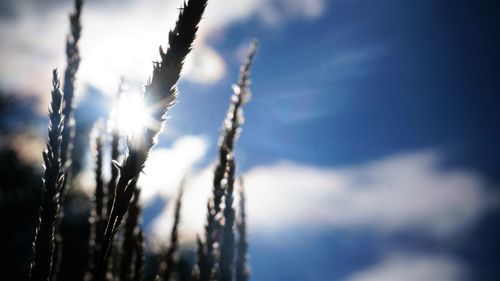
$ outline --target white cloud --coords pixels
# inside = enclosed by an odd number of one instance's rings
[[[484,211],[497,202],[492,200],[495,196],[479,175],[467,170],[446,170],[439,167],[441,157],[436,152],[420,152],[389,157],[363,165],[341,169],[323,168],[294,163],[285,162],[272,165],[256,167],[245,174],[249,227],[253,231],[270,233],[295,227],[314,229],[334,227],[338,229],[369,229],[385,234],[403,231],[416,230],[440,237],[447,237],[466,229],[480,217]],[[209,167],[193,178],[187,183],[187,191],[184,197],[183,222],[186,234],[200,233],[205,217],[207,199],[210,193],[213,167]],[[165,214],[157,221],[158,231],[166,229],[160,226],[171,218],[171,214]]]
[[[206,207],[207,201],[211,192],[212,184],[212,168],[208,168],[198,173],[191,173],[187,180],[182,201],[181,217],[179,231],[181,234],[179,237],[181,243],[191,243],[195,241],[196,234],[202,234],[202,228],[204,224],[206,216]],[[151,246],[163,245],[169,237],[173,222],[174,204],[167,204],[161,214],[156,217],[152,223],[150,229],[146,230],[150,233],[149,240],[160,244]],[[173,201],[177,193],[176,193],[168,198]]]
[[[147,204],[152,199],[156,196],[170,197],[175,195],[183,177],[187,175],[194,164],[203,159],[207,151],[207,141],[203,138],[195,136],[183,136],[176,141],[170,149],[165,148],[153,149],[149,156],[143,173],[139,179],[138,185],[141,189],[141,200],[143,204]]]
[[[190,80],[194,82],[208,84],[216,81],[220,79],[224,76],[226,69],[225,63],[221,56],[215,51],[211,48],[206,45],[203,45],[193,49],[189,56],[187,60],[183,71],[188,75]]]
[[[326,5],[326,0],[233,0],[231,1],[213,1],[208,3],[206,14],[206,20],[205,22],[207,30],[214,31],[222,29],[234,23],[246,20],[255,15],[265,23],[277,24],[281,24],[293,19],[311,19],[320,17],[322,14]],[[272,14],[273,18],[269,17]]]
[[[79,89],[83,89],[82,84],[90,83],[107,93],[115,93],[120,77],[124,76],[134,89],[139,90],[152,72],[152,61],[159,59],[158,46],[166,44],[167,32],[174,24],[180,6],[183,0],[168,1],[160,0],[128,1],[121,4],[96,1],[85,2],[82,18],[83,22],[83,33],[80,46],[82,61],[78,77]],[[56,66],[62,70],[65,66],[64,55],[64,43],[68,28],[68,14],[71,9],[70,2],[40,10],[33,2],[25,1],[13,2],[18,13],[16,20],[1,19],[0,32],[0,61],[4,62],[0,70],[1,83],[5,87],[29,92],[50,93],[50,70]],[[218,0],[209,2],[200,30],[193,54],[189,56],[183,78],[200,83],[211,83],[220,79],[225,73],[225,65],[221,56],[207,45],[206,39],[216,34],[222,34],[227,26],[255,17],[265,22],[272,20],[277,23],[284,23],[291,19],[315,18],[321,15],[326,2],[322,0]],[[269,14],[275,15],[270,20]],[[268,15],[267,21],[263,15]]]
[[[262,228],[272,229],[277,227],[307,225],[315,226],[330,225],[340,228],[371,228],[381,232],[391,232],[412,229],[419,229],[435,235],[448,235],[468,226],[477,219],[486,208],[492,204],[489,190],[479,175],[463,170],[445,170],[439,168],[440,156],[432,152],[422,152],[391,157],[365,165],[340,170],[319,168],[290,163],[285,163],[253,169],[247,175],[249,214],[250,221]]]
[[[344,281],[397,281],[401,280],[410,281],[454,281],[466,279],[466,273],[463,265],[455,259],[447,256],[428,255],[400,254],[392,254],[384,259],[381,263],[360,272],[351,275]]]

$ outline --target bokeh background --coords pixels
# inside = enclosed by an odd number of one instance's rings
[[[432,0],[410,1],[388,0],[212,0],[209,4],[193,51],[190,55],[179,86],[180,97],[141,178],[144,228],[147,232],[149,253],[155,253],[167,239],[171,222],[170,203],[183,176],[188,176],[181,232],[186,257],[193,249],[193,237],[202,230],[219,134],[239,66],[253,37],[261,42],[252,73],[252,99],[245,109],[246,123],[237,147],[238,172],[246,179],[252,280],[500,280],[500,98],[500,6],[498,1]],[[0,276],[21,278],[27,271],[40,193],[41,153],[45,142],[51,68],[65,69],[64,46],[72,0],[0,0],[0,204]],[[173,25],[182,0],[86,0],[83,9],[83,34],[80,43],[82,61],[77,81],[77,133],[73,167],[75,187],[66,201],[65,219],[61,232],[67,237],[62,271],[83,270],[89,199],[93,187],[88,135],[96,120],[107,117],[122,76],[129,92],[140,92],[152,70],[152,62],[158,59],[158,45],[166,45],[167,32]]]

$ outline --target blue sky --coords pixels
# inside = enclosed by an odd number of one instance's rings
[[[253,76],[253,91],[257,93],[247,111],[250,117],[245,129],[248,134],[261,134],[267,137],[257,139],[243,138],[241,142],[252,146],[273,158],[279,157],[326,165],[357,163],[392,153],[422,148],[436,147],[469,157],[478,157],[493,165],[496,157],[494,145],[499,142],[496,103],[497,85],[495,68],[498,62],[493,26],[488,21],[487,8],[474,4],[454,3],[453,7],[428,1],[401,4],[397,1],[368,2],[358,1],[336,1],[326,5],[324,15],[318,19],[309,21],[295,21],[277,30],[270,30],[256,21],[238,25],[226,31],[228,39],[221,44],[214,44],[218,50],[230,52],[239,46],[250,34],[260,39],[261,45]],[[191,96],[184,96],[184,106],[188,107]],[[236,77],[237,69],[234,64],[229,75]],[[224,92],[225,83],[214,91]],[[225,104],[218,101],[221,111]],[[213,121],[218,126],[221,117]]]
[[[179,87],[181,94],[158,146],[146,168],[144,203],[149,207],[158,198],[169,199],[183,174],[191,175],[188,186],[184,231],[192,235],[201,226],[218,136],[230,96],[230,85],[236,81],[244,50],[253,37],[259,40],[259,49],[252,71],[252,99],[245,109],[246,122],[237,149],[238,168],[247,181],[253,278],[259,280],[494,280],[500,277],[496,264],[500,258],[498,197],[500,144],[499,82],[500,44],[499,5],[493,1],[355,1],[292,0],[224,1],[210,2],[195,48]],[[79,86],[82,101],[89,86],[108,97],[116,89],[119,77],[123,75],[133,91],[139,89],[151,71],[150,61],[157,58],[157,45],[164,42],[180,1],[126,1],[119,8],[111,1],[89,1],[83,17],[82,64]],[[66,15],[72,1],[44,1],[45,9],[37,10],[31,1],[2,1],[3,11],[18,11],[2,15],[0,58],[5,62],[0,71],[0,85],[12,91],[39,96],[44,101],[48,95],[50,69],[55,66],[63,67],[63,45]],[[149,224],[151,236],[164,235],[170,213],[169,206]],[[21,64],[34,65],[28,82],[18,78]],[[30,14],[45,23],[38,26],[29,19]],[[120,46],[116,58],[111,55],[116,43]],[[162,179],[166,169],[173,175],[168,179]]]

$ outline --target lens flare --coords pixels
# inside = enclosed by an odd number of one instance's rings
[[[117,119],[118,121],[119,130],[128,134],[140,134],[146,125],[149,118],[149,113],[147,109],[144,105],[143,100],[141,96],[137,94],[129,94],[125,93],[120,99],[118,109],[119,107]]]
[[[114,103],[112,106],[111,114],[112,116],[111,120],[113,120],[110,125],[118,130],[120,135],[127,136],[131,139],[137,141],[144,131],[145,127],[151,127],[151,117],[150,111],[144,104],[142,95],[137,93],[123,92],[120,96]]]

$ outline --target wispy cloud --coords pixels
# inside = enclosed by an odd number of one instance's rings
[[[450,256],[436,255],[408,254],[406,253],[393,253],[383,259],[380,263],[349,276],[345,281],[394,281],[398,280],[415,281],[431,280],[450,281],[466,280],[466,272],[462,263]]]
[[[375,62],[380,59],[385,55],[386,55],[390,46],[388,43],[383,44],[379,43],[373,43],[370,45],[347,50],[340,50],[331,57],[322,66],[321,72],[326,71],[332,75],[335,80],[343,81],[349,78],[355,78],[369,74],[375,70]]]

